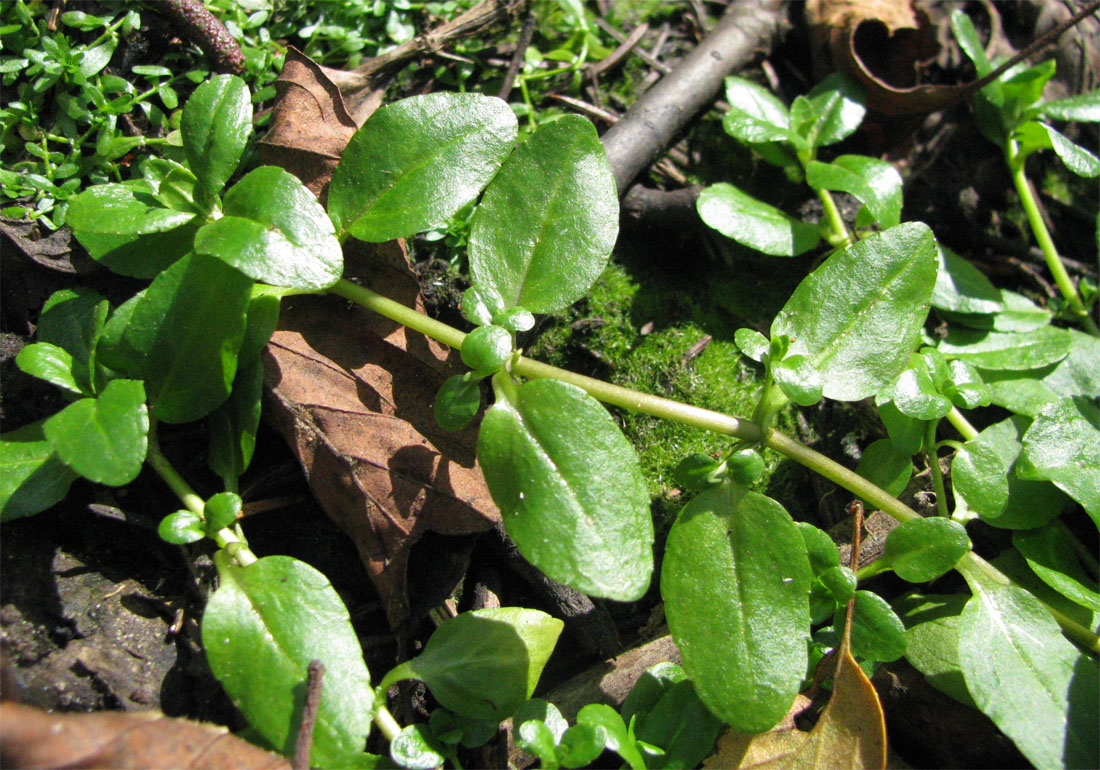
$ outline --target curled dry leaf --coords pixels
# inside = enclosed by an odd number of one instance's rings
[[[703,767],[709,770],[736,768],[740,769],[782,766],[777,764],[789,759],[806,740],[808,733],[795,728],[795,718],[813,703],[805,696],[798,695],[784,719],[769,731],[761,734],[750,734],[728,729],[718,740],[715,753],[703,761]]]
[[[277,96],[268,132],[259,142],[261,163],[279,166],[296,175],[312,192],[323,200],[328,183],[345,146],[358,127],[381,102],[381,91],[371,90],[367,78],[323,67],[293,48],[288,48],[283,70],[276,82]],[[355,89],[355,98],[359,105],[354,118],[345,105],[340,85]],[[334,76],[341,80],[339,84],[333,80]]]
[[[289,770],[291,764],[282,757],[265,751],[229,733],[225,728],[166,717],[158,712],[66,714],[57,714],[13,702],[5,702],[0,705],[0,727],[3,737],[0,743],[0,766],[7,768],[98,768],[127,769],[170,768],[214,770]]]
[[[265,412],[299,457],[315,496],[327,513],[355,542],[365,567],[381,595],[390,622],[396,626],[410,614],[405,575],[412,546],[428,531],[446,535],[465,535],[490,529],[500,518],[476,465],[473,430],[450,435],[437,426],[432,409],[436,393],[450,372],[443,347],[365,311],[353,309],[337,298],[303,297],[288,303],[265,354],[265,378],[269,396]],[[397,262],[405,259],[398,243],[379,247],[390,258],[348,259],[349,272],[358,264],[370,265],[366,286],[416,305],[417,283]],[[382,289],[382,281],[395,288]]]
[[[866,89],[868,109],[886,115],[908,115],[934,112],[970,92],[966,86],[921,85],[917,83],[920,67],[936,55],[938,48],[934,31],[925,12],[911,3],[897,0],[809,0],[806,5],[806,18],[811,34],[815,73],[819,78],[836,69],[858,79]]]

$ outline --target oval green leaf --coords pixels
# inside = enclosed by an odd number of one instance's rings
[[[90,395],[86,391],[87,385],[83,386],[77,380],[78,366],[71,355],[62,348],[47,342],[35,342],[20,349],[15,360],[17,367],[25,373],[51,383],[74,395]]]
[[[329,190],[328,208],[341,229],[362,240],[379,242],[416,233],[439,224],[475,198],[494,175],[513,146],[517,133],[517,117],[503,100],[477,94],[438,93],[407,98],[378,109],[351,138],[334,173]]]
[[[487,325],[476,328],[465,337],[459,350],[464,363],[479,374],[490,375],[500,369],[512,354],[513,346],[511,333],[502,326]]]
[[[193,219],[195,214],[167,208],[155,197],[150,186],[145,182],[98,185],[90,188],[70,199],[65,221],[73,230],[77,238],[83,242],[85,234],[93,236],[100,235],[131,236],[165,232],[181,226]]]
[[[473,420],[481,406],[481,393],[478,380],[464,375],[455,375],[446,380],[437,395],[434,406],[434,414],[438,423],[444,430],[453,431],[462,430]]]
[[[792,339],[790,353],[807,355],[822,375],[824,396],[852,402],[875,394],[905,370],[928,312],[937,269],[936,250],[932,232],[923,223],[906,223],[866,238],[849,248],[836,252],[802,281],[771,325],[771,338],[786,334]]]
[[[1020,436],[1027,425],[1026,419],[1016,416],[987,427],[974,439],[968,441],[958,453],[952,463],[952,478],[956,494],[964,499],[968,507],[979,515],[983,521],[993,526],[1012,529],[1028,529],[1045,524],[1057,515],[1068,501],[1060,491],[1048,483],[1021,478],[1016,470],[1021,449]]]
[[[1004,304],[1001,293],[981,271],[970,262],[949,249],[940,245],[938,249],[939,269],[931,301],[933,306],[938,309],[960,313],[977,314],[994,314],[1004,310]]]
[[[42,420],[5,433],[0,434],[0,521],[7,521],[35,514],[47,509],[64,498],[77,474],[62,462],[44,436],[42,428]]]
[[[223,205],[225,216],[204,226],[195,236],[194,247],[196,252],[217,257],[256,281],[278,286],[309,290],[326,288],[340,279],[343,267],[342,247],[336,238],[332,222],[313,194],[292,174],[273,166],[263,166],[252,171],[226,193]]]
[[[958,623],[969,596],[965,594],[942,595],[911,592],[895,599],[892,606],[906,627],[906,659],[922,674],[930,684],[963,704],[973,708],[975,704],[969,693],[960,667],[958,653]]]
[[[810,568],[802,535],[782,506],[769,498],[728,484],[699,493],[680,513],[669,534],[661,578],[661,591],[671,632],[683,656],[683,666],[696,685],[699,696],[713,714],[743,732],[764,732],[784,717],[798,691],[808,660]]]
[[[726,98],[732,108],[723,116],[723,128],[730,135],[746,143],[753,143],[788,140],[790,117],[786,106],[770,91],[756,83],[739,77],[727,77],[725,81]]]
[[[551,578],[590,595],[625,601],[640,599],[648,587],[653,566],[653,530],[649,507],[649,496],[636,453],[605,408],[578,387],[545,378],[520,385],[513,399],[500,400],[488,411],[480,427],[477,454],[491,494],[501,510],[506,529],[525,558]]]
[[[537,610],[514,607],[507,607],[462,613],[438,628],[429,640],[421,654],[406,664],[409,672],[426,683],[435,698],[446,708],[471,718],[503,720],[514,713],[531,695],[563,627],[563,622]],[[390,683],[390,674],[383,683]]]
[[[895,660],[905,654],[906,648],[905,627],[887,602],[876,594],[866,590],[857,590],[854,597],[855,605],[853,613],[851,631],[851,654],[863,660],[887,662]],[[841,605],[834,616],[834,628],[843,628],[846,608]]]
[[[158,525],[158,535],[166,542],[177,545],[183,545],[201,540],[205,535],[203,523],[199,516],[190,510],[181,510],[165,516]]]
[[[1073,601],[1095,611],[1100,611],[1100,586],[1086,572],[1078,558],[1080,545],[1068,529],[1057,524],[1051,524],[1040,528],[1013,533],[1013,544],[1021,553],[1034,573],[1046,584]]]
[[[703,222],[727,237],[755,250],[774,256],[795,256],[812,248],[819,242],[819,232],[816,226],[803,222],[768,204],[755,198],[727,183],[718,183],[703,190],[695,206]]]
[[[983,369],[999,371],[1007,370],[1016,371],[1036,368],[1059,362],[1068,355],[1073,342],[1068,330],[1052,326],[1046,326],[1029,332],[1019,333],[1003,333],[952,326],[937,348],[946,356],[965,360]]]
[[[63,462],[79,474],[95,482],[119,487],[133,481],[141,470],[146,455],[149,420],[143,383],[135,380],[114,380],[108,384],[96,398],[86,398],[75,402],[45,421],[43,428],[45,436]]]
[[[814,188],[851,193],[866,206],[878,224],[887,229],[899,224],[902,205],[902,178],[893,165],[879,159],[860,155],[841,155],[828,164],[813,160],[806,167],[806,183]]]
[[[970,549],[970,541],[964,526],[952,520],[940,516],[906,521],[892,530],[887,537],[882,558],[903,580],[916,583],[931,581],[950,570]]]
[[[305,695],[304,683],[310,660],[319,659],[326,668],[323,691],[314,731],[310,766],[319,768],[374,767],[376,758],[364,752],[371,721],[373,693],[358,641],[345,606],[325,576],[301,561],[285,556],[268,556],[246,567],[235,566],[222,550],[215,557],[222,582],[205,607],[202,623],[202,638],[210,668],[252,727],[274,748],[285,755],[292,754]]]
[[[179,260],[153,281],[133,308],[113,355],[133,364],[139,362],[140,376],[145,380],[147,396],[153,415],[166,422],[176,423],[196,420],[208,414],[228,397],[236,369],[238,351],[243,338],[253,282],[238,271],[218,259],[193,254]]]
[[[470,269],[474,281],[497,290],[507,307],[520,305],[534,313],[553,312],[581,298],[604,270],[617,237],[619,213],[616,186],[604,149],[591,122],[578,116],[567,116],[543,125],[509,157],[488,188],[472,219],[469,246]]]
[[[223,74],[214,76],[197,88],[184,106],[180,128],[184,148],[190,167],[211,200],[228,181],[237,167],[251,134],[252,106],[247,84],[238,77]]]
[[[1094,766],[1100,749],[1100,722],[1096,717],[1100,688],[1096,660],[1082,653],[1064,637],[1050,613],[1034,596],[1017,586],[985,581],[968,573],[968,579],[976,593],[966,605],[959,623],[959,660],[969,691],[978,707],[1005,733],[1036,768],[1070,768]]]
[[[1059,400],[1043,409],[1023,436],[1023,448],[1018,465],[1018,474],[1023,478],[1032,480],[1047,479],[1078,501],[1100,527],[1100,411],[1094,401],[1080,397]]]
[[[890,439],[881,439],[873,442],[863,451],[855,472],[895,496],[900,495],[905,489],[913,473],[911,455],[898,451]]]

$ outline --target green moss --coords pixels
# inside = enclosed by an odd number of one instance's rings
[[[743,418],[752,414],[762,385],[762,368],[739,353],[732,340],[736,329],[746,325],[745,317],[770,317],[790,293],[786,278],[775,288],[775,270],[758,261],[757,279],[743,272],[740,281],[729,267],[704,260],[671,272],[648,261],[611,264],[585,300],[547,321],[528,353],[534,358],[621,385]],[[695,452],[718,454],[730,448],[731,439],[641,414],[617,413],[626,434],[638,450],[654,498],[659,526],[668,523],[683,503],[671,473],[682,458]],[[805,473],[768,450],[765,455],[768,470],[757,485],[785,503],[804,498],[804,481]],[[779,429],[793,431],[794,413],[787,409],[780,417]],[[794,282],[804,274],[793,261],[784,260],[782,274],[795,273]]]

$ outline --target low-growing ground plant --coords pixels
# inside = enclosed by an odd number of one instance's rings
[[[511,716],[521,746],[548,767],[583,767],[608,749],[633,768],[696,766],[709,752],[723,724],[740,733],[763,733],[784,719],[826,650],[841,650],[834,678],[836,697],[863,680],[851,657],[867,668],[905,656],[938,687],[989,715],[1035,766],[1085,766],[1097,750],[1096,588],[1088,551],[1059,515],[1075,502],[1097,522],[1100,482],[1097,341],[1081,296],[1066,294],[1067,315],[1086,331],[1054,326],[1052,315],[1020,296],[996,291],[920,222],[901,222],[901,179],[887,163],[858,155],[819,161],[817,152],[855,132],[864,114],[858,87],[830,78],[789,107],[748,80],[729,80],[727,131],[814,188],[826,210],[824,226],[806,225],[726,184],[705,191],[698,206],[706,223],[764,253],[790,257],[826,240],[833,250],[799,284],[768,330],[737,332],[737,347],[764,368],[764,386],[750,419],[715,413],[550,367],[520,355],[516,335],[584,296],[606,266],[619,226],[615,184],[593,125],[574,115],[541,122],[520,142],[516,114],[501,99],[436,92],[383,106],[353,135],[332,178],[325,207],[288,171],[263,165],[235,180],[252,128],[251,96],[242,79],[217,75],[198,88],[183,108],[179,126],[184,158],[147,160],[138,178],[96,186],[70,199],[66,221],[93,258],[112,270],[150,283],[117,307],[87,288],[57,292],[43,307],[36,342],[19,352],[18,367],[61,388],[72,400],[58,414],[3,435],[2,519],[35,515],[63,498],[76,476],[115,487],[130,483],[147,464],[173,489],[182,507],[162,520],[159,535],[173,544],[213,538],[220,584],[203,613],[202,636],[211,668],[262,743],[290,755],[297,739],[293,719],[312,660],[327,670],[310,762],[317,767],[376,766],[382,759],[364,751],[373,724],[387,738],[391,760],[411,769],[458,762],[457,747],[479,745]],[[654,528],[637,455],[600,401],[718,433],[714,454],[685,457],[676,476],[694,494],[668,532],[658,583],[683,665],[652,669],[620,710],[590,703],[570,726],[552,704],[530,699],[562,624],[535,609],[506,608],[465,613],[441,625],[421,652],[372,683],[345,609],[324,576],[289,556],[254,557],[239,526],[238,480],[250,463],[260,416],[261,352],[275,327],[282,297],[333,293],[458,349],[469,371],[446,381],[433,406],[440,425],[454,431],[475,421],[490,388],[493,400],[478,425],[477,457],[506,529],[522,555],[551,578],[592,596],[630,602],[643,596],[654,580]],[[379,243],[430,229],[469,206],[469,279],[460,309],[473,329],[466,334],[344,278],[342,244],[350,238]],[[796,461],[899,520],[879,561],[844,566],[830,537],[755,489],[765,446]],[[856,473],[772,428],[779,410],[822,400],[874,400],[890,437],[867,448]],[[1093,119],[1100,94],[1037,107],[1036,75],[1010,75],[993,90],[1010,163],[1048,143],[1087,172],[1090,154],[1034,117]],[[203,500],[158,449],[157,425],[201,421],[209,428],[211,464],[225,490]],[[388,686],[408,677],[423,680],[441,707],[426,724],[399,725],[386,706]],[[918,585],[957,569],[971,594],[909,593],[892,604],[858,584],[885,570]],[[923,517],[898,499],[920,454],[932,474],[939,516]],[[1012,528],[1014,548],[990,563],[973,552],[967,527]],[[842,220],[829,191],[851,193],[865,205],[852,231]],[[978,432],[963,413],[993,403],[1014,414]],[[924,331],[933,308],[951,327],[942,340]],[[949,493],[939,452],[955,449]],[[964,442],[938,435],[945,417]]]

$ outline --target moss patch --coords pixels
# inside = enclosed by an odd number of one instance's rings
[[[759,320],[773,316],[809,266],[784,259],[780,272],[773,262],[757,259],[753,271],[697,257],[675,265],[659,264],[648,258],[622,259],[611,264],[585,300],[545,321],[527,352],[535,358],[624,386],[743,418],[752,414],[762,383],[762,368],[739,353],[732,340],[737,327],[761,325]],[[637,449],[655,501],[659,527],[670,522],[683,501],[671,473],[681,459],[694,452],[717,454],[729,448],[731,439],[648,416],[619,410],[617,417]],[[764,453],[768,470],[757,485],[787,505],[806,499],[805,472],[770,451]],[[793,433],[794,413],[787,409],[776,427]],[[778,272],[788,276],[777,283]]]

